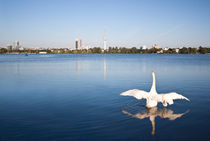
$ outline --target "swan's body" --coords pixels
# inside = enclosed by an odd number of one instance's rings
[[[142,112],[140,112],[136,114],[132,114],[124,110],[122,110],[123,113],[131,116],[135,118],[141,119],[148,118],[149,118],[152,124],[152,135],[156,134],[155,133],[155,118],[159,116],[161,118],[168,118],[170,120],[174,120],[181,117],[186,113],[188,112],[188,111],[184,113],[176,114],[174,114],[174,112],[172,110],[164,108],[165,109],[159,109],[156,107],[152,107],[154,108],[146,108],[146,110]]]
[[[173,104],[173,100],[180,99],[184,99],[189,101],[189,99],[183,96],[182,95],[175,92],[168,93],[164,94],[158,94],[156,90],[156,85],[155,74],[156,73],[152,72],[153,80],[153,82],[150,92],[148,92],[141,90],[136,89],[130,90],[127,91],[120,94],[120,95],[127,96],[132,96],[136,98],[137,99],[146,99],[147,104],[146,105],[148,108],[157,106],[158,102],[160,102],[166,107],[169,103],[169,105]]]

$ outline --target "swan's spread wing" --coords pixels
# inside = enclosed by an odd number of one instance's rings
[[[148,92],[142,90],[134,89],[133,90],[129,90],[122,93],[119,95],[126,96],[132,96],[136,98],[137,99],[144,99],[142,98],[146,99],[148,96]]]
[[[171,105],[172,103],[173,105],[173,100],[180,99],[184,99],[189,101],[189,99],[185,97],[180,94],[173,92],[165,94],[159,94],[163,97],[162,98],[161,102],[166,102]]]

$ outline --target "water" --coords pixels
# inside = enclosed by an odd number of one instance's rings
[[[0,55],[0,140],[26,140],[24,141],[32,140],[36,141],[57,140],[80,141],[89,140],[93,141],[114,140],[146,140],[173,140],[210,140],[210,55],[96,55],[78,55],[31,55],[27,56],[21,55]],[[165,108],[160,103],[157,109],[145,109],[145,100],[137,100],[132,97],[124,97],[119,95],[121,92],[135,88],[149,91],[152,83],[152,71],[156,71],[157,87],[158,93],[165,93],[175,91],[189,98],[190,102],[182,100],[176,100],[174,104]]]

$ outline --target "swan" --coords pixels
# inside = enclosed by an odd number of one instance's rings
[[[154,107],[152,108],[147,108],[142,112],[140,112],[136,114],[132,114],[126,111],[127,110],[122,110],[123,113],[128,115],[134,118],[136,118],[140,119],[140,120],[145,118],[149,118],[150,122],[151,120],[152,126],[152,130],[151,134],[154,135],[155,133],[155,118],[159,116],[160,118],[172,120],[177,120],[175,119],[180,118],[185,114],[189,112],[189,110],[184,113],[174,114],[173,110],[164,108],[162,109],[156,108],[158,107]]]
[[[164,94],[158,94],[156,90],[156,85],[155,72],[152,72],[153,79],[153,83],[150,92],[147,92],[143,90],[134,89],[123,92],[119,95],[126,96],[132,96],[136,98],[137,99],[146,99],[146,107],[150,108],[152,107],[156,107],[159,101],[160,102],[161,102],[165,108],[168,104],[170,105],[174,103],[173,101],[177,99],[184,99],[188,101],[190,101],[189,99],[183,96],[182,95],[175,92],[172,92]]]

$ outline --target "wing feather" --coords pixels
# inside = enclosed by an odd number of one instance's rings
[[[163,94],[159,94],[163,97],[162,98],[161,102],[166,102],[171,105],[172,103],[173,105],[173,100],[180,99],[184,99],[188,101],[190,101],[190,100],[182,95],[175,92],[170,92],[172,93]]]
[[[133,90],[129,90],[122,93],[119,95],[126,96],[132,96],[136,98],[137,99],[147,99],[148,95],[148,92],[141,90],[135,89],[131,89]]]

